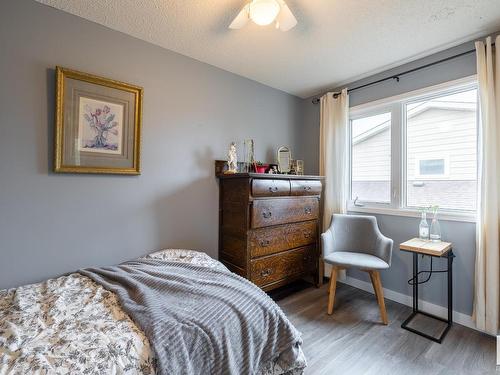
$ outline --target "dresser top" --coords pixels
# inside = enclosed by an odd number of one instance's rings
[[[216,176],[222,179],[248,178],[271,179],[283,179],[304,180],[323,180],[324,178],[323,176],[307,175],[296,175],[278,174],[256,173],[236,173],[234,174],[223,174]]]

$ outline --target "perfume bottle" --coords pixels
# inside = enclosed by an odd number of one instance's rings
[[[419,238],[423,240],[428,240],[429,238],[429,226],[426,217],[426,210],[424,209],[422,210],[421,211],[421,220],[419,226]]]
[[[430,237],[431,241],[436,242],[440,242],[441,240],[441,233],[440,224],[437,218],[439,206],[434,206],[432,207],[433,213],[433,218],[431,223],[430,232]]]

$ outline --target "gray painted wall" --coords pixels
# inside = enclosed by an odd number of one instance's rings
[[[166,247],[202,249],[212,256],[217,256],[218,188],[214,174],[213,159],[224,158],[230,141],[254,138],[257,159],[272,161],[276,146],[287,144],[296,150],[300,120],[301,100],[295,97],[73,16],[28,0],[4,0],[0,5],[0,289],[37,281],[86,266],[112,264]],[[137,177],[120,176],[58,175],[52,173],[54,106],[54,68],[57,64],[63,66],[143,86],[144,96],[142,156],[142,175]]]
[[[388,97],[475,74],[476,70],[475,54],[474,53],[401,77],[400,82],[390,81],[350,93],[350,105],[353,106]],[[457,256],[454,265],[454,310],[463,313],[472,315],[475,249],[475,224],[442,220],[441,225],[443,238],[454,243],[454,251]],[[411,296],[411,287],[406,283],[412,273],[412,260],[411,255],[399,251],[398,244],[418,235],[419,219],[415,218],[385,215],[376,215],[381,231],[387,236],[393,239],[395,244],[392,267],[381,274],[384,287]],[[311,104],[311,98],[303,101],[303,126],[301,130],[301,152],[305,159],[305,168],[307,173],[318,173],[319,165],[318,157],[319,141],[319,105]],[[382,78],[460,53],[474,48],[474,43],[470,42],[414,62],[347,85],[347,87],[353,87]],[[433,276],[430,282],[420,288],[420,295],[423,300],[446,307],[446,276],[437,274]],[[349,276],[366,281],[370,280],[363,272],[349,271]],[[446,262],[439,260],[435,269],[444,267]],[[422,270],[428,263],[428,258],[422,263]]]

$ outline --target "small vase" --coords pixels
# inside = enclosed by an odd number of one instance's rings
[[[436,210],[435,208],[433,217],[430,228],[430,240],[434,242],[440,242],[441,240],[441,233],[440,224],[437,218],[437,208]]]
[[[419,238],[423,240],[428,240],[429,238],[429,226],[426,217],[426,212],[424,211],[422,211],[421,216],[421,220],[419,226]]]
[[[257,173],[261,173],[261,174],[266,172],[266,170],[268,167],[268,165],[266,164],[264,165],[255,165],[255,172]]]

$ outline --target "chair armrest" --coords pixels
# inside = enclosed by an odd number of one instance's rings
[[[390,267],[391,263],[392,257],[393,244],[393,240],[384,236],[383,234],[379,232],[378,235],[376,247],[377,255],[386,262]]]
[[[331,229],[328,229],[327,231],[321,234],[321,241],[323,254],[323,258],[334,251],[334,240],[333,233]]]

